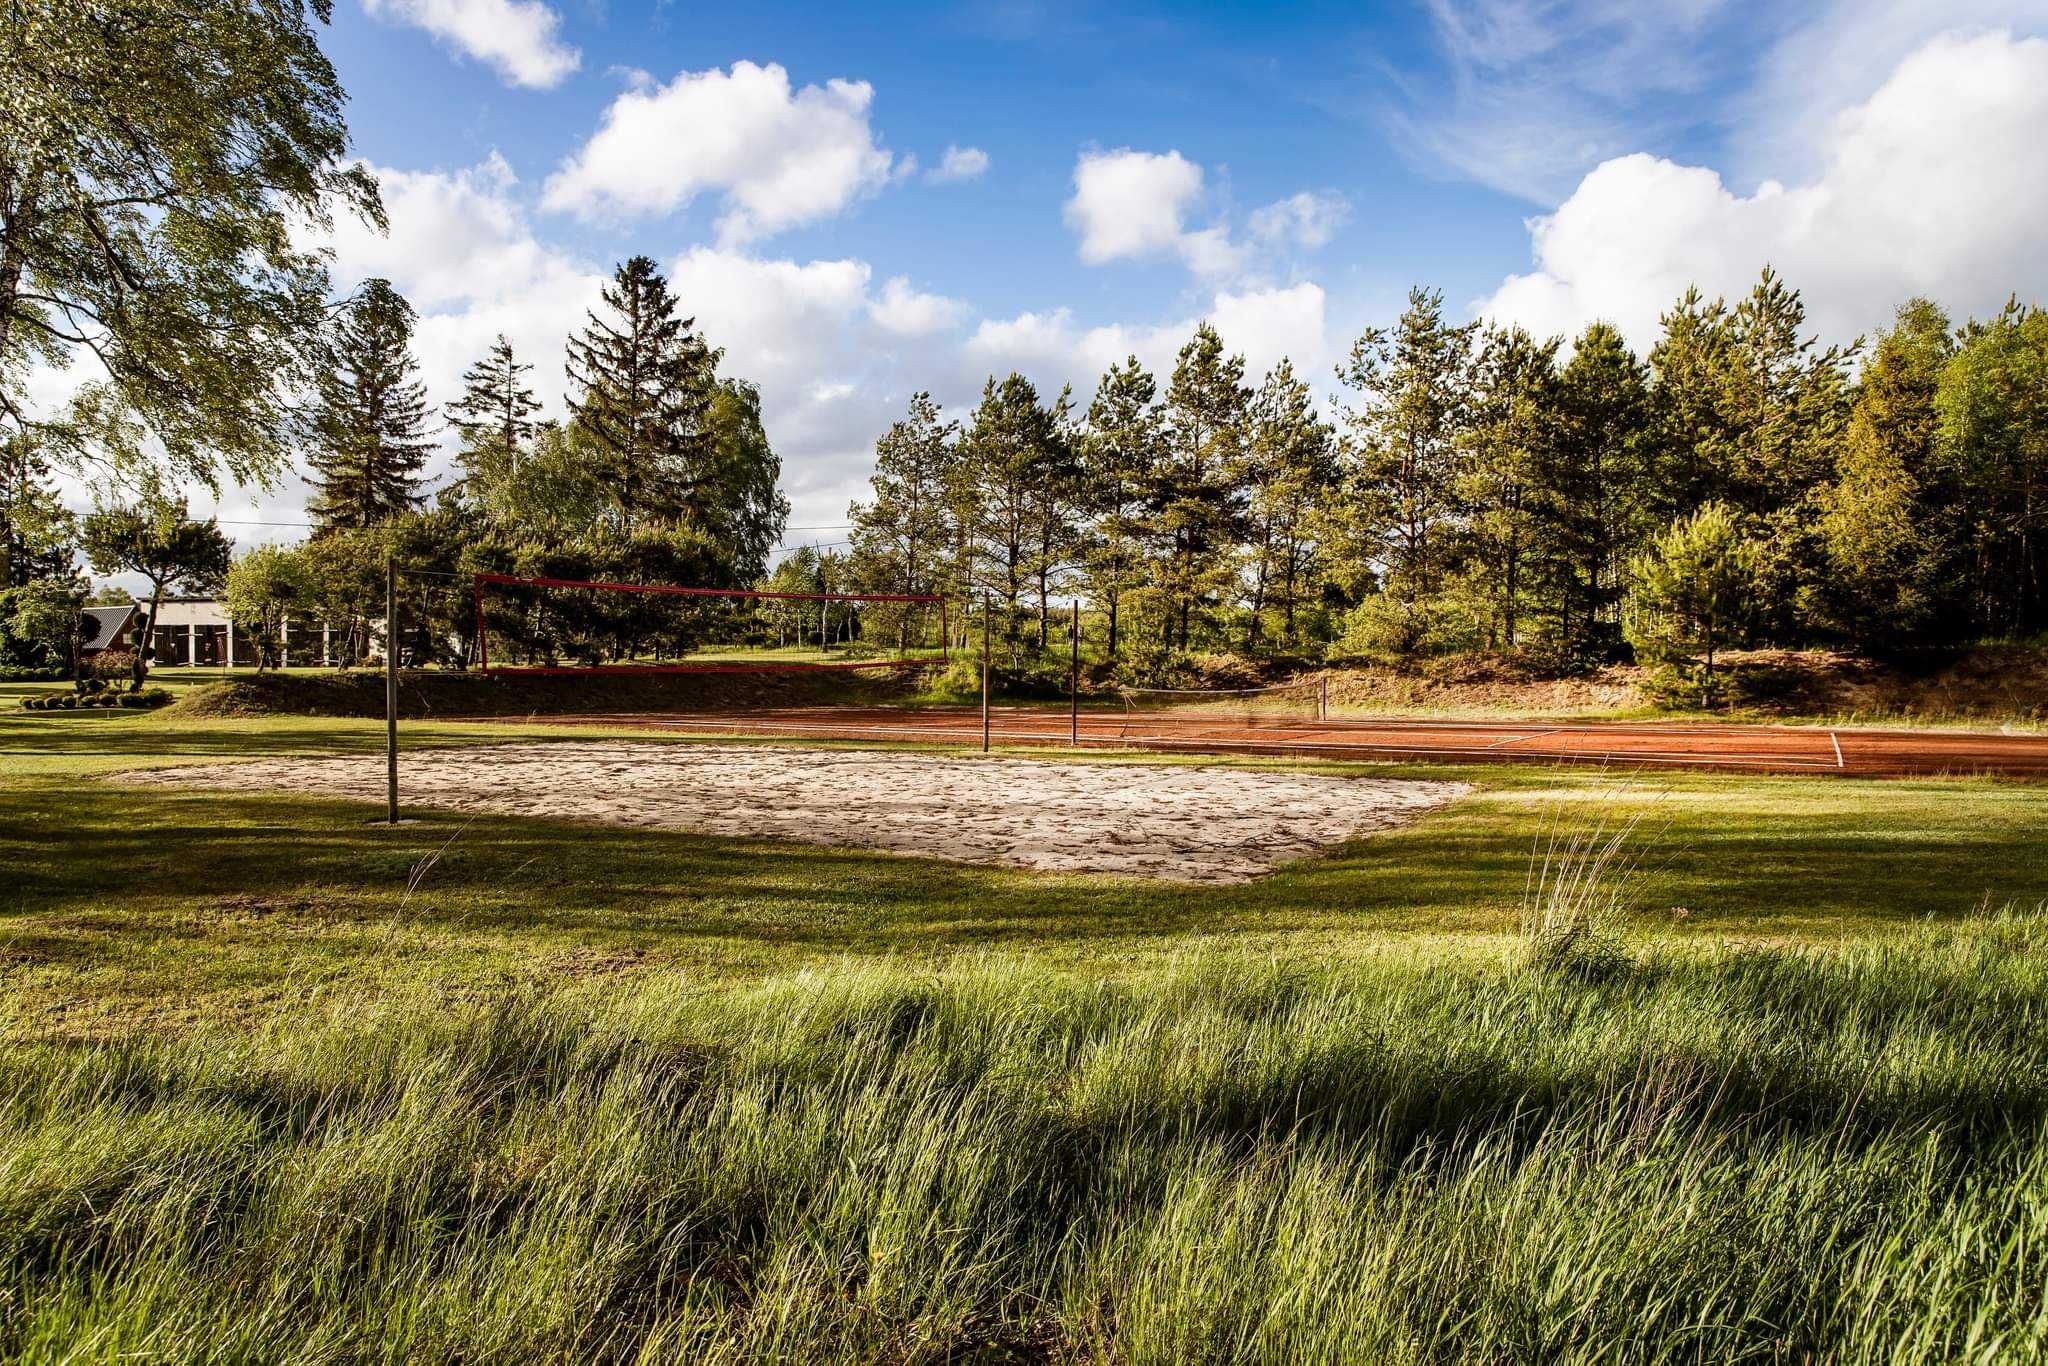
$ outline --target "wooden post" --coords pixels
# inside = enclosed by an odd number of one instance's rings
[[[982,647],[981,677],[982,752],[987,753],[990,749],[990,637],[992,629],[992,594],[985,594],[984,605],[984,627]]]
[[[386,580],[386,685],[385,692],[387,731],[387,822],[395,826],[398,822],[398,734],[397,725],[398,672],[396,603],[397,599],[397,579],[395,556],[388,556]]]
[[[1077,599],[1072,602],[1072,612],[1070,632],[1070,745],[1078,748],[1078,693],[1079,671],[1080,619],[1079,603]]]
[[[1329,713],[1329,679],[1327,669],[1320,676],[1318,720],[1327,720]]]

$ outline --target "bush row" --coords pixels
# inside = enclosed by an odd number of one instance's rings
[[[168,689],[153,687],[133,692],[102,692],[89,694],[67,693],[44,694],[25,698],[22,703],[23,709],[34,711],[61,711],[103,709],[154,709],[168,704],[174,698]]]

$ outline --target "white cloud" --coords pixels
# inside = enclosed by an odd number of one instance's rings
[[[721,191],[723,210],[716,227],[722,244],[733,245],[836,214],[859,197],[879,189],[890,177],[893,157],[877,145],[868,120],[873,88],[865,82],[838,80],[794,89],[784,67],[740,61],[730,69],[680,73],[669,85],[627,90],[610,105],[599,129],[546,183],[542,206],[591,219],[668,214],[687,206],[700,192]]]
[[[1284,356],[1292,359],[1297,374],[1318,380],[1334,351],[1327,325],[1325,292],[1311,281],[1282,288],[1219,291],[1205,314],[1155,325],[1112,324],[1077,330],[1070,309],[1022,313],[1008,320],[984,320],[966,344],[966,356],[986,371],[1021,370],[1050,392],[1069,382],[1084,403],[1104,370],[1134,354],[1165,383],[1178,353],[1204,317],[1216,327],[1229,351],[1244,354],[1248,379],[1253,383]]]
[[[1239,255],[1221,226],[1189,231],[1185,221],[1203,198],[1204,169],[1175,150],[1162,154],[1127,149],[1082,152],[1074,170],[1074,193],[1064,208],[1065,221],[1079,234],[1079,259],[1094,266],[1121,259],[1178,256],[1200,274],[1220,274],[1236,266]]]
[[[1126,259],[1178,258],[1192,273],[1212,282],[1248,276],[1256,266],[1293,249],[1313,250],[1327,244],[1349,214],[1349,201],[1334,191],[1303,191],[1253,211],[1243,220],[1251,242],[1234,238],[1228,215],[1219,213],[1204,227],[1189,226],[1205,199],[1205,170],[1176,151],[1155,153],[1127,149],[1082,152],[1074,171],[1074,193],[1064,208],[1065,221],[1077,234],[1080,260],[1093,266]]]
[[[600,265],[539,241],[515,193],[516,179],[510,166],[494,152],[483,164],[451,172],[420,172],[375,168],[391,225],[388,235],[380,235],[349,219],[338,223],[332,242],[336,285],[344,289],[372,276],[389,279],[415,307],[420,317],[415,346],[431,396],[439,404],[458,396],[461,374],[502,331],[523,358],[536,364],[530,382],[558,416],[563,379],[559,366],[565,340],[596,301],[606,273]]]
[[[927,173],[927,180],[943,183],[977,179],[985,173],[990,163],[989,155],[979,148],[948,145],[938,166]]]
[[[1295,244],[1308,249],[1319,248],[1327,244],[1350,215],[1350,204],[1344,196],[1332,191],[1303,191],[1254,211],[1246,222],[1253,238],[1272,244]]]
[[[963,302],[941,295],[919,291],[912,287],[906,277],[898,276],[887,281],[881,295],[869,303],[869,316],[885,331],[898,336],[910,337],[925,336],[946,330],[961,321],[969,310]]]
[[[1855,0],[1828,0],[1805,7],[1802,23],[1786,32],[1763,56],[1751,88],[1732,101],[1732,121],[1740,132],[1733,171],[1737,178],[1805,178],[1817,173],[1831,144],[1836,119],[1868,97],[1874,74],[1889,72],[1932,39],[1944,34],[1976,34],[2003,29],[2038,33],[2048,17],[2041,0]]]
[[[2048,41],[1993,34],[1936,37],[1908,56],[1867,100],[1832,123],[1815,177],[1790,187],[1767,181],[1747,196],[1731,191],[1716,172],[1640,154],[1610,160],[1595,169],[1553,213],[1530,222],[1537,269],[1508,279],[1479,309],[1543,332],[1569,332],[1596,318],[1613,321],[1641,348],[1655,338],[1658,315],[1691,283],[1712,295],[1744,292],[1769,262],[1806,295],[1811,320],[1822,335],[1839,339],[1883,323],[1908,294],[1927,294],[1961,312],[1993,310],[2012,290],[2037,297],[2048,290],[2048,260],[2039,251],[2038,225],[2048,217],[2048,178],[2032,172],[2048,120]]]
[[[497,70],[505,80],[522,87],[554,88],[580,65],[580,51],[558,39],[559,13],[538,0],[365,0],[365,8],[371,16],[414,25]]]
[[[674,262],[670,275],[683,310],[694,314],[707,339],[727,350],[723,370],[760,385],[766,429],[783,461],[783,487],[793,503],[792,525],[805,526],[840,522],[851,499],[864,494],[873,459],[873,443],[918,389],[967,392],[957,343],[943,334],[966,314],[965,304],[916,290],[900,276],[873,290],[872,271],[865,261],[765,259],[739,250],[698,247]]]

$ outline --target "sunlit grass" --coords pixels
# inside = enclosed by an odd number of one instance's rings
[[[1128,1361],[2021,1360],[2048,1350],[2038,1239],[2048,1232],[2043,920],[2027,915],[1969,921],[1880,947],[1697,954],[1653,953],[1599,984],[1505,965],[1390,960],[1332,968],[1277,964],[1227,951],[1175,959],[1113,985],[1004,954],[931,972],[839,964],[723,990],[664,974],[623,993],[503,994],[472,1004],[339,994],[247,1026],[78,1049],[14,1047],[0,1094],[0,1248],[12,1289],[0,1349],[14,1356],[516,1358],[881,1361],[1043,1357]]]

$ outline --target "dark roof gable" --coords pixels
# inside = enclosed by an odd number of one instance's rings
[[[103,650],[112,646],[127,629],[138,613],[134,605],[83,608],[81,615],[82,650],[88,652]]]

